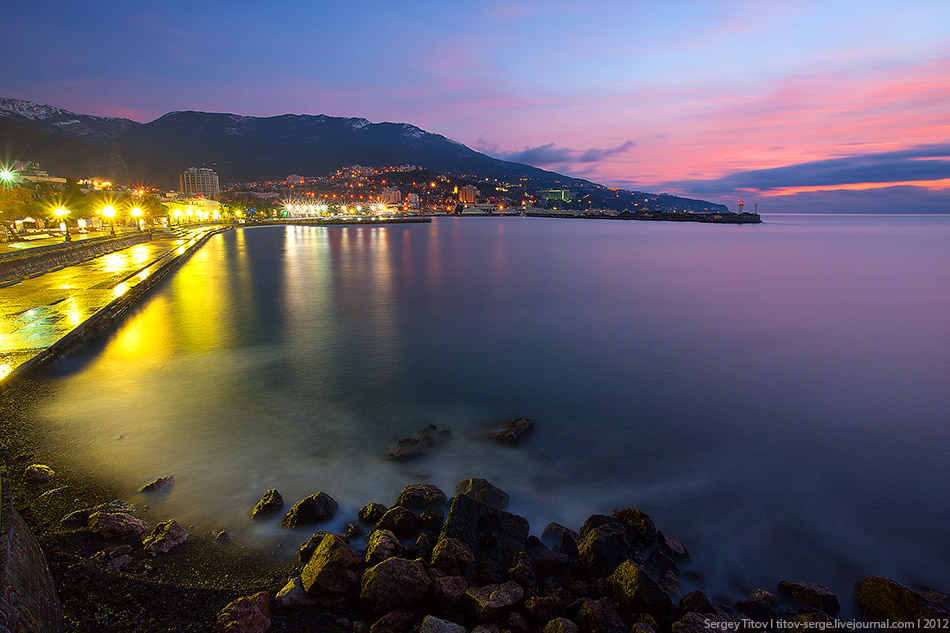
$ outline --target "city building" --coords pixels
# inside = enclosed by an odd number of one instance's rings
[[[402,199],[402,194],[397,188],[384,188],[381,193],[380,198],[380,202],[384,204],[399,204]]]
[[[459,201],[463,204],[474,204],[479,194],[479,190],[471,184],[462,186],[459,190]]]
[[[208,168],[198,168],[192,167],[184,171],[180,176],[180,189],[184,194],[192,196],[201,196],[207,198],[216,198],[220,193],[220,189],[218,176],[216,172]]]

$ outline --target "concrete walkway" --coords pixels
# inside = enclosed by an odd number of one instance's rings
[[[205,227],[186,230],[181,238],[161,237],[80,263],[43,274],[0,289],[0,382],[19,367],[45,351],[148,276],[173,257],[183,254],[190,245],[218,227]]]

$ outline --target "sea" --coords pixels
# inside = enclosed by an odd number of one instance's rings
[[[752,586],[772,589],[780,579],[828,584],[847,600],[855,581],[874,574],[950,592],[950,215],[867,215],[765,214],[760,225],[505,217],[437,218],[427,225],[241,227],[216,236],[101,339],[36,376],[48,394],[36,409],[36,424],[64,448],[70,467],[110,481],[158,519],[173,518],[198,530],[226,529],[243,542],[292,554],[309,533],[289,533],[275,520],[254,524],[248,514],[267,488],[278,488],[288,505],[322,490],[342,507],[331,528],[341,528],[368,501],[391,505],[404,485],[430,481],[451,495],[460,479],[482,476],[511,494],[511,511],[527,517],[536,536],[552,521],[577,529],[589,514],[639,507],[663,530],[684,543],[708,593],[737,597]],[[417,461],[398,463],[382,459],[404,438],[431,424],[451,432],[453,439]],[[537,428],[524,444],[512,448],[485,439],[494,424],[529,416]],[[145,498],[136,488],[165,474],[176,478],[170,491]]]

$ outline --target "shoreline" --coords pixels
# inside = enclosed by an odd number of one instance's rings
[[[332,514],[290,532],[328,561],[341,551],[356,579],[342,592],[320,585],[303,594],[299,589],[277,598],[297,578],[319,577],[310,558],[294,557],[292,552],[221,539],[214,534],[189,532],[186,542],[153,556],[142,545],[147,532],[116,539],[105,539],[84,524],[65,525],[61,520],[70,513],[119,499],[116,488],[89,474],[59,466],[44,431],[3,420],[0,427],[8,440],[7,455],[17,507],[44,550],[63,606],[65,631],[208,631],[220,612],[235,599],[266,593],[272,631],[419,631],[426,616],[463,625],[465,632],[496,623],[500,628],[479,631],[541,632],[549,621],[560,618],[582,626],[586,618],[619,618],[626,628],[640,633],[707,630],[709,622],[736,626],[758,614],[778,631],[793,622],[829,623],[854,600],[849,594],[829,598],[830,589],[800,578],[805,590],[756,587],[747,595],[704,594],[703,571],[692,567],[687,547],[650,520],[648,514],[632,508],[615,510],[612,515],[591,515],[583,526],[533,525],[506,510],[507,494],[489,485],[452,496],[423,483],[407,486],[398,499],[368,500],[359,517],[333,538],[322,530]],[[403,608],[360,595],[360,582],[386,559],[425,570],[427,589]],[[478,615],[477,590],[498,585],[522,596],[495,615]],[[2,394],[4,407],[21,406],[23,415],[44,396],[41,383],[22,381]],[[617,577],[621,566],[652,594],[651,600],[626,602]],[[22,474],[26,464],[46,463],[57,472],[48,483],[28,482]],[[925,608],[948,610],[950,600],[930,589],[911,587]],[[138,506],[129,514],[147,522],[149,529],[173,517],[159,516],[147,506]],[[127,544],[129,561],[119,570],[108,569],[113,558],[102,552]],[[447,537],[465,543],[445,561],[437,553]],[[401,570],[398,575],[380,582],[385,591],[396,591],[411,571]],[[392,531],[394,538],[383,535],[390,549],[375,555],[374,532]],[[299,500],[289,498],[268,520],[276,521]],[[465,588],[459,595],[445,597],[451,583]],[[403,628],[386,628],[386,618],[402,622]],[[680,613],[680,605],[709,612]],[[876,616],[865,611],[865,622]]]

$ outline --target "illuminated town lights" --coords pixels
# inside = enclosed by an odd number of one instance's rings
[[[115,234],[114,223],[114,219],[116,211],[112,205],[106,205],[101,211],[102,215],[110,219],[110,234],[114,236]]]
[[[65,237],[64,241],[67,242],[71,241],[71,237],[69,233],[68,224],[65,219],[65,217],[68,213],[68,211],[63,205],[54,210],[54,214],[62,220],[60,224],[63,229],[65,233]]]

